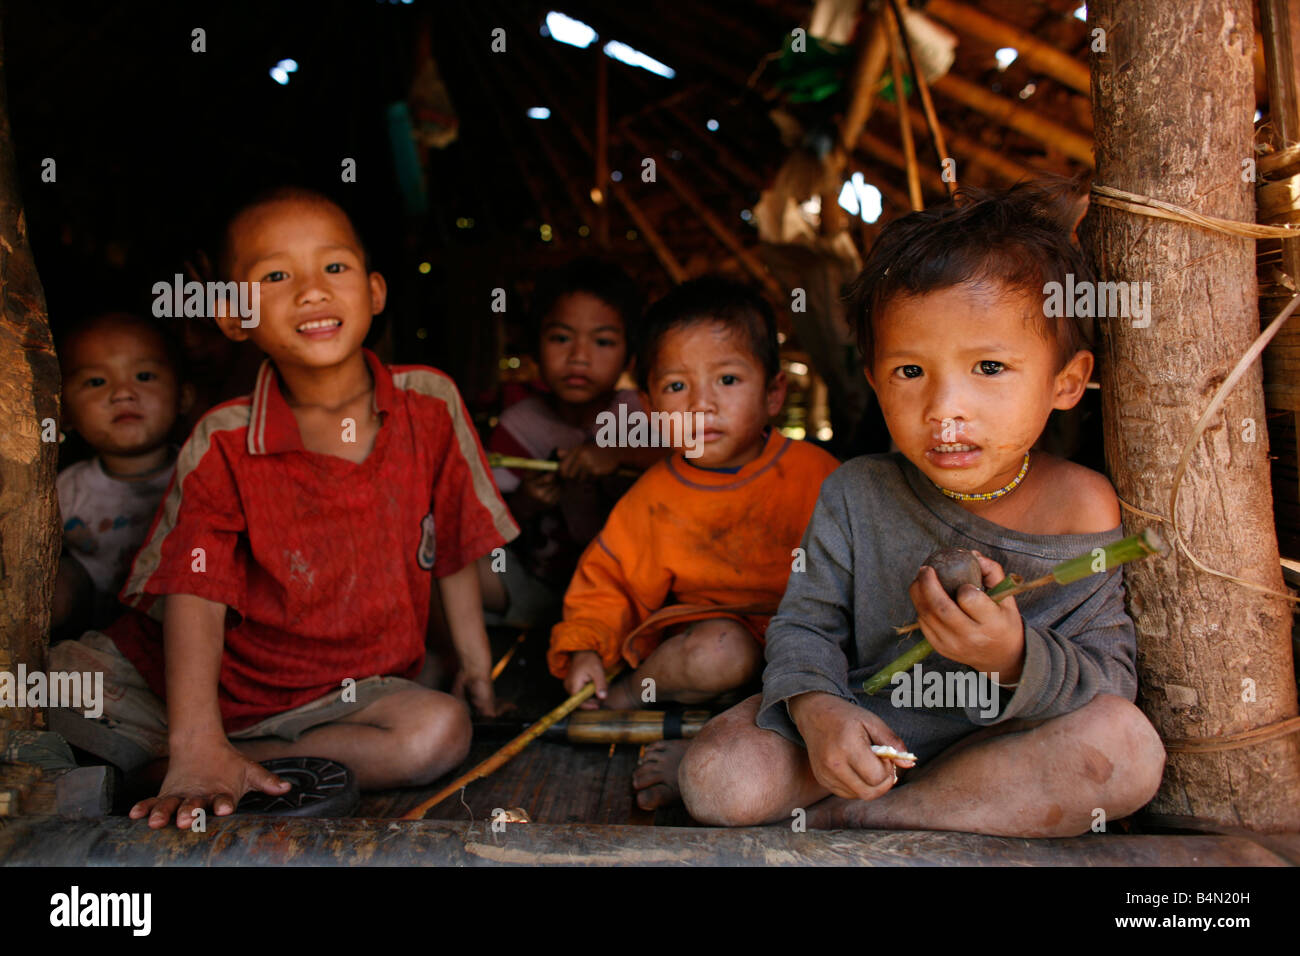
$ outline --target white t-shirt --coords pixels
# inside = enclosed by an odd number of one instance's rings
[[[143,542],[175,469],[174,452],[172,461],[165,469],[145,479],[132,481],[115,478],[107,474],[98,456],[69,466],[58,474],[56,481],[65,548],[85,569],[94,584],[98,596],[115,597],[125,580],[136,552]]]

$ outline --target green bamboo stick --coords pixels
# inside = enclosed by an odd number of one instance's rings
[[[1155,527],[1150,527],[1139,533],[1059,563],[1045,576],[1026,582],[1018,575],[1010,574],[986,592],[994,600],[999,602],[1007,597],[1050,584],[1068,584],[1096,573],[1104,573],[1118,566],[1154,554],[1165,554],[1169,550]],[[923,639],[864,682],[864,693],[873,695],[891,684],[894,674],[907,671],[934,651],[928,640]],[[897,629],[899,633],[909,633],[919,628],[919,622]]]

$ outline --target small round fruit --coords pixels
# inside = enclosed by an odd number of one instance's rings
[[[934,552],[925,560],[924,564],[934,569],[945,592],[955,600],[958,592],[962,584],[969,583],[983,591],[983,576],[979,563],[972,551],[959,548],[943,548]]]

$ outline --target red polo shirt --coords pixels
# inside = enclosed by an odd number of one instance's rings
[[[212,408],[199,422],[180,453],[174,478],[122,592],[122,600],[145,613],[130,614],[108,632],[160,697],[164,691],[159,595],[186,592],[230,607],[219,683],[219,707],[228,733],[340,689],[343,679],[380,675],[415,676],[422,666],[432,577],[446,577],[516,537],[518,529],[498,493],[473,426],[453,381],[442,372],[424,366],[385,366],[371,351],[363,352],[374,379],[374,408],[382,420],[372,451],[362,464],[306,450],[272,362],[263,362],[253,394]]]

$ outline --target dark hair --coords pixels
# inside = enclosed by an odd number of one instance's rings
[[[231,280],[234,257],[232,243],[232,228],[239,218],[257,207],[277,202],[294,201],[329,205],[335,207],[348,222],[360,246],[365,270],[370,271],[371,266],[369,253],[353,217],[341,202],[319,190],[301,185],[285,184],[261,190],[239,203],[225,222],[220,237],[219,255],[217,265],[220,279]]]
[[[932,293],[963,283],[997,283],[1040,303],[1046,282],[1065,283],[1067,274],[1074,274],[1076,283],[1094,280],[1093,270],[1071,235],[1082,200],[1071,181],[1043,180],[1021,183],[1003,192],[961,188],[951,202],[893,220],[883,229],[854,284],[849,288],[850,312],[860,354],[868,365],[873,361],[875,319],[894,298]],[[1056,343],[1060,369],[1078,350],[1091,348],[1092,322],[1066,315],[1049,319],[1041,307],[1033,310],[1043,334]]]
[[[675,288],[651,307],[644,319],[640,346],[637,353],[636,375],[640,389],[648,391],[649,377],[663,339],[672,329],[707,322],[720,322],[744,338],[750,351],[763,367],[768,382],[779,373],[780,363],[775,317],[766,299],[753,287],[722,276],[705,276],[687,282]]]
[[[63,363],[73,341],[96,327],[114,322],[133,326],[158,336],[164,347],[165,354],[176,376],[178,383],[186,381],[187,369],[183,351],[176,335],[159,321],[127,311],[109,311],[96,313],[80,317],[58,335],[56,342],[56,352]]]
[[[530,319],[530,341],[535,349],[539,342],[543,325],[563,297],[577,293],[589,294],[611,308],[618,314],[623,325],[628,357],[635,354],[641,315],[644,305],[644,299],[639,288],[623,269],[611,262],[593,257],[583,257],[546,272],[539,277],[534,293]]]

